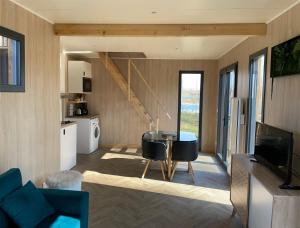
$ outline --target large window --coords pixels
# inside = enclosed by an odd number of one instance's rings
[[[0,91],[5,92],[21,92],[25,90],[24,71],[24,36],[21,34],[12,31],[2,27],[0,27]]]

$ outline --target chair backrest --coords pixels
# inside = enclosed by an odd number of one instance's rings
[[[142,140],[142,156],[145,158],[153,160],[165,160],[166,158],[166,151],[167,147],[165,143],[161,142],[151,141],[146,140]]]
[[[193,161],[197,159],[198,155],[198,150],[197,141],[175,141],[174,143],[173,141],[172,152],[172,160],[177,161]]]
[[[22,186],[22,179],[20,170],[16,168],[13,168],[4,173],[0,175],[0,203],[4,197],[12,192],[13,192]],[[11,227],[15,227],[15,226],[12,222],[2,210],[0,208],[0,227],[2,228]]]
[[[146,132],[142,135],[142,142],[146,136],[147,138],[147,135],[150,133]]]

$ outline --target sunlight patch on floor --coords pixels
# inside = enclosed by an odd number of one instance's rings
[[[137,153],[137,150],[139,149],[135,148],[127,148],[125,152],[126,153]]]
[[[105,174],[93,171],[86,170],[83,174],[84,178],[84,182],[104,185],[117,187],[137,190],[156,193],[198,200],[214,203],[217,203],[227,205],[231,205],[229,198],[229,191],[225,190],[208,188],[204,187],[187,185],[185,184],[149,179],[143,179],[136,177],[127,177],[115,175]]]
[[[134,156],[136,155],[127,154],[123,153],[125,154],[108,153],[106,153],[100,158],[103,159],[140,159],[138,160],[144,159],[140,156],[138,155]]]
[[[110,149],[110,151],[115,152],[119,152],[123,149],[118,147],[114,147]]]
[[[200,160],[204,162],[208,162],[212,163],[217,164],[217,162],[214,157],[213,157],[209,155],[201,155],[203,154],[199,155],[198,159],[198,161],[200,157]]]

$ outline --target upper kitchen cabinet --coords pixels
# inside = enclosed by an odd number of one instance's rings
[[[91,85],[92,72],[91,68],[92,70],[91,64],[85,61],[76,61],[72,60],[68,61],[68,89],[67,93],[86,93],[91,92],[91,88],[92,84]]]

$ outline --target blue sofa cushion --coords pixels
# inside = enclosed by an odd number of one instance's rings
[[[72,217],[60,215],[60,216],[57,217],[55,221],[51,224],[50,228],[80,228],[80,220],[77,219]]]
[[[18,168],[14,168],[0,175],[0,203],[5,197],[5,196],[16,190],[21,187],[22,187],[22,179],[20,170]],[[0,209],[0,227],[3,228],[8,228],[17,227],[13,222],[1,208]]]
[[[22,180],[20,170],[16,168],[14,168],[0,175],[0,201],[8,194],[12,192],[21,187],[22,187]]]
[[[46,200],[42,193],[35,187],[30,180],[27,184],[5,197],[1,204],[1,207],[8,215],[18,226],[27,228],[34,227],[38,224],[45,218],[53,214],[55,210],[49,204]]]
[[[75,217],[61,215],[55,214],[52,215],[46,218],[34,228],[80,228],[81,226],[80,220],[77,218],[73,218]]]

